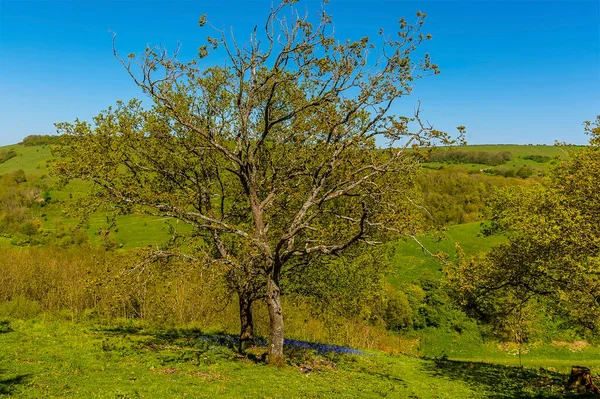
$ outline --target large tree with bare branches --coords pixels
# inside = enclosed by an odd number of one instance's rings
[[[422,122],[417,113],[409,118],[390,115],[393,104],[412,90],[415,80],[439,71],[426,54],[415,60],[416,47],[431,37],[420,32],[426,15],[418,12],[414,25],[400,18],[398,31],[392,35],[379,31],[379,40],[337,41],[330,18],[322,9],[316,17],[298,14],[292,1],[286,1],[270,11],[263,29],[255,29],[248,44],[240,45],[231,32],[219,32],[198,50],[198,58],[185,63],[161,46],[146,48],[144,52],[119,59],[134,81],[153,102],[152,107],[143,107],[140,101],[121,102],[96,117],[93,124],[78,121],[56,125],[67,139],[59,154],[64,158],[56,167],[64,178],[81,178],[95,182],[98,190],[96,197],[119,205],[122,209],[177,219],[194,227],[191,236],[200,237],[194,250],[210,264],[221,266],[240,298],[242,339],[253,299],[265,297],[270,317],[269,360],[273,364],[283,360],[284,324],[280,283],[281,273],[302,273],[306,257],[334,255],[356,244],[377,244],[399,234],[413,236],[419,230],[412,193],[414,176],[418,169],[417,148],[448,140],[447,135]],[[376,145],[377,136],[389,144],[385,149]],[[207,24],[205,17],[200,18],[201,27]]]

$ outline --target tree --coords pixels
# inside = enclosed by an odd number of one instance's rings
[[[270,12],[261,34],[256,27],[246,45],[239,45],[233,36],[220,31],[198,50],[198,58],[185,63],[161,46],[147,47],[143,53],[122,59],[114,52],[134,81],[154,103],[145,109],[140,101],[120,102],[94,118],[94,125],[80,121],[56,124],[66,140],[58,152],[62,159],[55,168],[64,179],[81,178],[96,183],[95,201],[117,204],[123,212],[136,211],[180,220],[192,226],[196,252],[209,263],[223,266],[240,298],[240,307],[264,295],[270,317],[269,362],[278,364],[283,358],[284,325],[280,281],[281,274],[302,273],[302,258],[335,255],[358,243],[377,244],[398,233],[414,237],[419,227],[411,192],[419,163],[418,151],[410,147],[428,146],[437,140],[449,143],[449,136],[420,121],[419,110],[410,118],[391,115],[392,105],[412,90],[415,81],[425,75],[439,72],[427,54],[415,61],[415,49],[432,36],[420,33],[426,16],[418,11],[415,25],[400,18],[398,34],[392,37],[380,30],[379,50],[368,36],[356,41],[336,41],[330,17],[322,10],[314,24],[308,14],[300,17],[291,1],[285,1]],[[385,137],[390,144],[384,150],[376,147],[377,136]],[[212,56],[220,61],[205,68]],[[200,17],[200,27],[207,24],[205,16]]]
[[[590,146],[583,149],[571,151],[568,158],[552,169],[548,177],[535,186],[513,187],[501,190],[491,204],[492,216],[489,230],[507,232],[509,241],[496,247],[488,253],[471,259],[467,259],[449,273],[450,280],[458,291],[465,306],[488,320],[503,319],[529,303],[535,301],[544,304],[592,332],[597,331],[600,325],[600,193],[600,116],[593,122],[585,122],[585,130],[590,136]]]

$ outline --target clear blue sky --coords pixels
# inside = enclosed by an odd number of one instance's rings
[[[421,99],[424,116],[440,130],[453,130],[456,125],[467,125],[469,143],[552,143],[557,140],[581,144],[588,142],[580,124],[600,113],[600,1],[446,1],[436,2],[332,0],[328,7],[334,21],[338,38],[375,36],[379,27],[393,30],[399,17],[412,18],[418,9],[429,14],[425,31],[432,33],[434,38],[426,44],[426,49],[441,69],[441,74],[418,82],[415,91],[394,109],[398,113],[408,113]],[[117,100],[142,96],[121,66],[112,56],[110,29],[118,34],[118,48],[124,54],[142,50],[147,43],[161,43],[172,48],[181,41],[183,56],[194,54],[208,32],[197,27],[198,17],[203,14],[217,27],[233,26],[238,37],[244,37],[255,24],[262,24],[272,1],[116,1],[48,1],[0,0],[0,145],[18,142],[26,135],[54,133],[53,122],[70,121],[77,117],[87,120]],[[315,1],[301,1],[300,6],[315,10],[318,5]]]

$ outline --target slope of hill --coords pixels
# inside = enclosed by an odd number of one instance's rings
[[[545,173],[551,165],[556,164],[557,159],[567,157],[570,150],[582,148],[581,146],[564,147],[543,145],[471,145],[449,148],[438,148],[433,152],[429,161],[423,166],[431,169],[450,168],[460,168],[472,173],[485,173],[510,177],[518,176],[523,177],[535,176]]]
[[[0,164],[0,176],[19,170],[23,171],[27,179],[36,181],[45,189],[46,201],[42,205],[31,209],[32,216],[41,222],[40,231],[50,234],[63,230],[73,229],[79,220],[65,216],[62,205],[66,201],[84,195],[89,189],[89,184],[79,181],[74,181],[59,189],[55,185],[55,180],[51,175],[52,154],[50,145],[30,145],[16,144],[8,146],[0,147],[1,152],[13,151],[16,155]],[[479,145],[459,147],[455,150],[467,153],[510,153],[511,158],[506,164],[494,168],[511,168],[516,171],[525,165],[542,171],[548,168],[556,156],[566,156],[567,151],[561,147],[532,145]],[[128,248],[158,244],[166,239],[171,220],[152,218],[134,214],[119,216],[117,224],[118,228],[111,237],[114,241],[113,245]],[[478,172],[492,168],[488,165],[438,162],[424,164],[425,168],[437,168],[465,170],[469,173]],[[91,217],[86,230],[92,242],[101,243],[103,239],[99,235],[107,220],[105,213],[97,213]],[[461,227],[454,229],[459,233],[466,229],[476,237],[473,227]],[[11,242],[5,235],[0,242]],[[473,238],[474,242],[486,241],[482,239]],[[438,149],[437,153],[447,151],[447,149]],[[463,237],[462,242],[469,244]],[[406,244],[409,249],[412,244]]]
[[[574,359],[564,350],[560,358],[549,358],[543,353],[524,360],[525,368],[516,367],[510,355],[498,353],[491,363],[469,360],[423,359],[374,351],[356,355],[327,354],[304,359],[302,351],[289,351],[290,365],[282,368],[270,368],[248,359],[243,360],[225,343],[210,343],[211,336],[195,329],[162,330],[134,325],[89,326],[82,324],[34,320],[15,320],[6,325],[9,329],[0,335],[2,369],[0,373],[0,394],[25,398],[56,397],[116,398],[179,398],[183,397],[216,398],[266,397],[273,398],[334,398],[345,397],[378,398],[544,398],[576,397],[565,392],[564,386]],[[599,365],[597,349],[588,349],[577,354],[576,360],[596,369]]]

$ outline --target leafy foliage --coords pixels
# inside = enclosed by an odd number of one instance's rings
[[[600,326],[600,227],[597,220],[600,213],[600,148],[597,143],[600,132],[600,117],[593,123],[586,123],[586,129],[591,134],[590,147],[576,152],[552,170],[548,178],[531,187],[513,187],[502,190],[492,203],[492,219],[487,232],[508,231],[510,242],[498,246],[487,254],[466,260],[449,273],[450,278],[457,288],[465,306],[478,312],[480,316],[493,319],[513,315],[536,298],[549,308],[584,327],[589,331],[597,331]]]
[[[45,145],[58,144],[60,140],[60,136],[52,135],[29,135],[24,138],[22,142],[23,146],[34,146]]]
[[[58,175],[65,180],[78,178],[94,182],[97,190],[89,204],[115,206],[120,213],[137,212],[177,219],[193,227],[193,233],[186,235],[187,256],[225,267],[228,282],[244,302],[266,296],[271,320],[270,358],[279,363],[283,354],[283,316],[280,299],[282,274],[302,273],[303,258],[334,255],[359,243],[376,244],[399,234],[414,236],[420,227],[413,202],[414,179],[419,163],[419,152],[405,150],[438,143],[451,144],[451,137],[420,121],[419,112],[408,118],[389,114],[392,105],[411,92],[415,80],[439,70],[427,54],[415,60],[414,51],[432,36],[421,33],[425,15],[418,11],[414,25],[401,18],[396,36],[380,33],[379,47],[368,36],[356,41],[336,41],[330,16],[323,11],[316,22],[296,13],[292,2],[283,2],[269,13],[261,39],[255,31],[247,45],[241,47],[223,31],[199,49],[198,58],[184,63],[161,47],[149,47],[141,54],[119,59],[136,84],[152,99],[154,105],[145,109],[138,100],[119,102],[94,118],[94,125],[80,121],[56,124],[65,141],[56,152],[63,159],[55,164]],[[228,63],[204,68],[211,52],[222,51]],[[386,150],[377,150],[375,138],[383,136],[390,142]],[[170,249],[182,246],[184,241],[174,238]]]
[[[435,152],[429,155],[428,160],[430,162],[437,162],[453,164],[481,164],[493,166],[501,165],[512,159],[510,152],[464,151],[453,149],[450,150],[443,150]]]
[[[507,179],[479,174],[467,173],[459,169],[449,168],[436,171],[429,171],[421,175],[418,180],[422,198],[422,202],[427,211],[427,215],[435,226],[446,226],[484,220],[487,212],[487,203],[498,189],[509,186],[527,184],[519,179]]]
[[[16,151],[15,153],[14,149],[11,149],[7,151],[0,151],[0,164],[5,162],[17,156]]]

